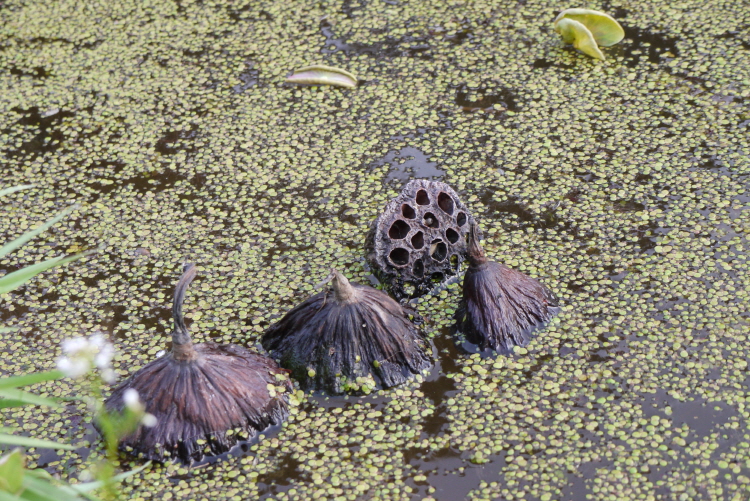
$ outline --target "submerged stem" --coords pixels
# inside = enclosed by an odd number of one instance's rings
[[[196,276],[197,270],[194,263],[189,263],[184,266],[182,276],[175,287],[175,289],[172,312],[174,321],[174,329],[172,333],[172,351],[173,355],[176,360],[185,361],[192,360],[197,357],[197,353],[193,346],[189,333],[185,324],[182,310],[182,306],[187,289],[189,285]]]

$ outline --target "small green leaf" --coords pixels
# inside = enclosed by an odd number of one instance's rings
[[[62,407],[62,405],[56,400],[39,396],[34,394],[17,389],[9,388],[11,389],[0,389],[0,408],[17,407],[25,405],[41,405],[56,408]]]
[[[286,82],[290,83],[308,85],[328,85],[349,88],[355,88],[357,84],[357,78],[353,74],[342,69],[323,65],[312,65],[295,70],[292,75],[287,77]]]
[[[596,10],[574,8],[576,9],[568,9],[560,13],[555,21],[555,27],[563,19],[568,19],[579,22],[584,25],[591,34],[594,40],[597,45],[607,47],[615,44],[621,41],[624,37],[624,31],[620,24],[613,18],[607,14]]]
[[[20,449],[17,449],[0,459],[0,492],[4,491],[13,494],[20,493],[23,487],[23,479],[24,475],[25,459]]]
[[[4,389],[15,388],[53,380],[61,379],[63,375],[60,371],[56,370],[51,371],[34,373],[18,376],[16,376],[0,379],[0,389]]]
[[[13,445],[25,447],[36,447],[67,450],[73,450],[77,447],[67,444],[62,444],[50,441],[21,436],[5,434],[0,433],[0,444],[9,445]]]
[[[580,22],[567,18],[563,18],[558,21],[555,28],[562,36],[564,43],[572,43],[575,48],[590,56],[601,60],[605,60],[604,55],[598,47],[590,31]]]

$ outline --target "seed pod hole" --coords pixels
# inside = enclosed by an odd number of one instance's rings
[[[405,221],[401,220],[394,221],[389,230],[389,234],[390,238],[395,239],[402,239],[406,237],[410,230],[410,226]]]
[[[459,212],[456,217],[456,220],[459,227],[461,227],[465,225],[467,220],[467,215],[463,212]]]
[[[402,212],[403,216],[409,219],[414,219],[416,218],[416,214],[415,210],[411,206],[407,204],[403,204],[402,207]]]
[[[455,230],[451,228],[448,228],[445,233],[447,239],[451,244],[455,244],[460,238],[460,237],[459,233]]]
[[[455,267],[458,266],[459,261],[459,257],[455,254],[453,254],[450,259],[451,266]]]
[[[390,252],[389,256],[392,263],[397,266],[403,266],[407,264],[409,260],[409,253],[407,249],[401,248],[395,248]]]
[[[420,249],[424,247],[424,235],[422,231],[419,231],[412,237],[411,242],[414,249]]]
[[[425,190],[419,190],[416,195],[416,200],[419,205],[428,205],[430,204],[430,200],[429,196]]]
[[[443,241],[439,240],[435,240],[431,245],[430,250],[430,257],[437,261],[443,261],[447,256],[447,246]]]
[[[433,213],[427,211],[424,215],[423,224],[428,227],[433,228],[438,228],[440,223]]]
[[[452,198],[447,194],[441,191],[438,196],[438,205],[443,211],[449,215],[452,215],[454,211],[454,202]]]
[[[414,263],[413,268],[413,274],[418,277],[422,277],[424,274],[424,265],[421,259],[417,259]]]

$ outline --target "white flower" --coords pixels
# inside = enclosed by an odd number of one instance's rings
[[[142,412],[144,408],[143,404],[140,400],[137,390],[129,388],[124,391],[123,397],[123,401],[125,406],[129,409],[134,412]]]
[[[83,358],[70,358],[62,357],[57,360],[57,367],[64,375],[75,379],[84,375],[90,370],[91,366],[88,360]]]
[[[163,356],[166,352],[165,350],[161,350],[156,353],[156,358],[159,358]]]
[[[97,347],[101,347],[105,345],[106,344],[106,340],[103,335],[102,333],[97,331],[98,332],[96,332],[90,336],[88,342],[92,345]]]
[[[149,427],[155,427],[158,421],[156,417],[152,414],[148,413],[144,413],[143,417],[141,421],[144,426]]]
[[[109,368],[113,357],[115,353],[114,345],[106,341],[103,335],[97,332],[96,334],[92,335],[90,339],[91,344],[99,350],[94,357],[94,365],[99,369],[104,370]]]
[[[110,368],[106,368],[101,370],[101,376],[104,381],[110,384],[112,384],[116,382],[117,376],[114,370]]]
[[[137,390],[129,388],[123,393],[123,400],[125,407],[136,414],[142,414],[140,421],[145,427],[154,427],[157,423],[157,418],[153,415],[145,411],[145,406],[140,400]]]
[[[87,349],[89,345],[88,340],[84,337],[75,337],[77,338],[68,339],[64,340],[61,344],[62,349],[63,353],[73,356]]]
[[[57,363],[58,368],[66,377],[77,378],[83,376],[94,366],[100,369],[102,377],[105,381],[112,383],[115,379],[115,374],[111,367],[111,362],[115,353],[113,345],[106,340],[102,333],[97,332],[88,338],[80,337],[64,340],[61,345],[64,356],[58,358]]]

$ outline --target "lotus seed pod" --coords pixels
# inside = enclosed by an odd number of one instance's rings
[[[272,425],[280,424],[288,414],[287,394],[292,391],[291,383],[284,371],[271,359],[236,345],[211,343],[193,344],[182,315],[182,304],[186,291],[196,272],[193,264],[186,266],[184,273],[176,287],[173,308],[174,327],[171,352],[152,361],[119,385],[105,402],[106,409],[111,412],[121,412],[125,406],[128,390],[135,390],[142,400],[147,413],[151,414],[157,419],[153,428],[143,425],[121,440],[120,447],[127,451],[160,461],[175,459],[188,463],[202,459],[207,449],[212,454],[220,454],[229,450],[240,438],[237,433],[227,434],[227,430],[240,430],[248,439]]]
[[[440,280],[447,276],[456,275],[459,264],[466,258],[466,237],[474,218],[452,188],[445,183],[420,179],[408,182],[400,194],[388,203],[382,213],[373,223],[366,239],[365,248],[369,264],[379,277],[399,299],[409,295],[404,287],[406,282],[415,286],[415,295],[421,295],[429,291],[435,279]]]
[[[468,341],[477,345],[481,350],[490,349],[507,354],[516,346],[526,346],[531,340],[535,332],[546,325],[560,311],[554,294],[538,281],[504,265],[488,260],[480,245],[477,228],[474,224],[470,233],[468,247],[468,258],[470,265],[464,277],[462,301],[456,315],[459,330],[465,334]]]

